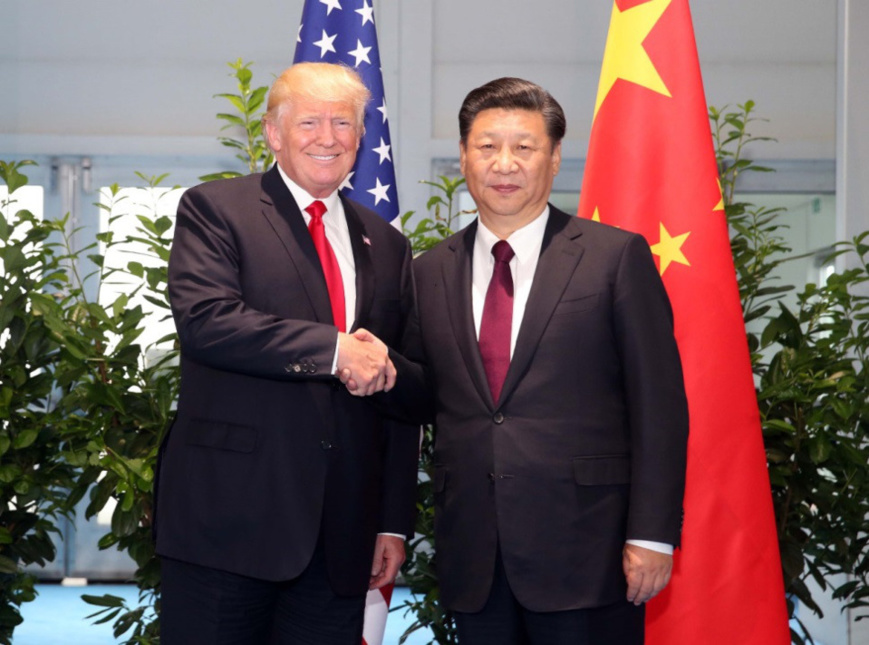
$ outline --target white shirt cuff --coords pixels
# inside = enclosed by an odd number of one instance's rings
[[[627,539],[626,543],[669,555],[673,554],[674,549],[673,545],[659,542],[643,540],[639,540]]]
[[[338,357],[339,345],[339,336],[336,336],[336,341],[334,354],[332,364],[331,371],[330,373],[334,375],[336,374]]]
[[[406,536],[398,534],[386,532],[380,532],[382,533],[378,533],[378,535],[390,536],[400,538],[403,540],[406,540]]]

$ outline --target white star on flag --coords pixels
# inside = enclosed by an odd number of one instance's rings
[[[305,0],[298,41],[293,62],[312,61],[345,64],[355,69],[371,92],[371,100],[366,110],[364,132],[353,171],[343,182],[340,189],[348,197],[375,211],[386,221],[396,220],[399,212],[388,119],[374,15],[374,0]]]
[[[380,146],[372,150],[380,155],[380,163],[386,160],[391,161],[390,152],[391,146],[385,143],[382,137],[380,137]]]
[[[318,0],[324,5],[326,5],[327,9],[327,16],[330,15],[333,9],[343,10],[340,4],[340,0]]]
[[[387,192],[390,187],[390,184],[382,185],[379,176],[376,180],[376,184],[375,188],[367,190],[367,192],[375,196],[375,207],[381,200],[390,201]]]
[[[361,40],[357,40],[357,45],[356,49],[348,52],[348,54],[354,56],[356,60],[354,67],[358,67],[363,60],[370,64],[371,62],[368,55],[368,52],[371,51],[372,47],[363,47]]]
[[[337,34],[329,36],[325,30],[323,30],[321,40],[315,42],[314,45],[320,48],[320,58],[323,58],[327,52],[337,52],[333,44],[337,36]],[[300,44],[303,41],[299,40]]]
[[[365,0],[361,9],[354,10],[354,11],[362,16],[362,26],[364,27],[367,22],[374,23],[373,11],[373,7],[368,4],[368,0]]]
[[[385,96],[380,107],[376,108],[377,110],[378,111],[382,113],[383,119],[383,123],[386,123],[387,119],[388,119],[386,102],[385,101]]]

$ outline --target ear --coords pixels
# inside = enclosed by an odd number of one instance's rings
[[[560,169],[561,157],[561,142],[559,141],[555,146],[552,153],[552,162],[553,176],[557,175]]]
[[[265,119],[263,122],[263,128],[265,133],[268,146],[273,152],[278,152],[281,148],[281,143],[280,130],[273,121],[273,119]]]
[[[462,175],[465,175],[466,159],[466,155],[467,155],[465,143],[462,141],[460,141],[460,171]]]

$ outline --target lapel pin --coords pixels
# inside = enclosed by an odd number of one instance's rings
[[[365,235],[362,236],[363,241],[366,246],[371,246],[371,242],[369,238]]]

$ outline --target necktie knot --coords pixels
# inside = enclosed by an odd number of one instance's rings
[[[321,219],[327,210],[325,204],[319,200],[315,200],[304,210],[311,215],[312,219],[317,220]]]
[[[492,253],[497,264],[497,262],[509,263],[516,254],[508,242],[504,240],[499,240],[492,248]]]

